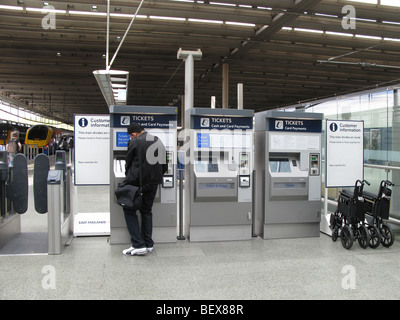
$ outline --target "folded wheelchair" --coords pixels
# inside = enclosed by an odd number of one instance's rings
[[[365,214],[363,192],[364,184],[369,185],[369,182],[365,180],[357,180],[354,187],[353,192],[345,189],[340,192],[337,209],[331,216],[330,221],[330,227],[332,231],[332,240],[335,241],[340,237],[343,248],[350,249],[353,245],[354,241],[357,240],[360,246],[365,249],[369,246],[375,246],[377,242],[379,246],[380,236],[378,229],[372,224],[368,226],[365,222]]]
[[[366,214],[366,219],[368,226],[371,226],[379,230],[380,236],[380,243],[386,247],[390,247],[394,242],[394,235],[392,230],[389,225],[383,221],[389,219],[390,203],[392,190],[388,187],[395,186],[392,182],[388,180],[382,180],[380,184],[378,193],[377,195],[369,192],[363,191],[362,195],[364,199],[364,210]]]

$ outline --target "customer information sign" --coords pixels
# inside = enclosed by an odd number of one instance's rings
[[[110,119],[109,115],[75,115],[75,185],[94,185],[109,184],[109,177],[110,159],[109,155],[110,151]]]
[[[327,188],[332,187],[350,187],[355,185],[356,180],[363,180],[364,172],[363,168],[364,162],[363,140],[364,134],[364,121],[334,120],[326,120],[326,158],[326,164],[325,185]]]

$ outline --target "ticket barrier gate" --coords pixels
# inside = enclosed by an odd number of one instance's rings
[[[8,159],[6,151],[0,151],[0,208],[1,212],[0,229],[0,248],[11,238],[20,233],[21,225],[19,213],[20,214],[26,213],[28,206],[28,184],[27,161],[25,155],[21,154],[16,155],[13,162],[13,167],[8,167]]]
[[[70,191],[72,180],[71,169],[66,164],[66,155],[65,151],[57,151],[56,156],[55,169],[48,172],[47,181],[47,192],[48,214],[48,254],[53,255],[61,254],[65,246],[69,244],[72,238],[72,228],[73,224],[72,219],[72,215],[70,211],[70,203],[71,199],[69,189]]]

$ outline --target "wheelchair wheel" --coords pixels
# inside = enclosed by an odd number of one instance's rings
[[[331,237],[334,242],[338,239],[339,231],[338,229],[340,229],[336,226],[335,226],[332,232],[332,236]]]
[[[340,236],[342,244],[343,247],[348,250],[352,247],[354,240],[354,236],[352,231],[350,227],[346,225],[342,228],[340,235]]]
[[[377,228],[373,226],[368,226],[368,230],[370,235],[369,247],[373,248],[374,249],[378,247],[380,245],[381,241],[381,235],[378,229],[379,228]]]
[[[331,213],[330,220],[330,226],[329,226],[332,231],[332,235],[331,237],[334,242],[337,240],[339,233],[339,222],[338,213],[336,212],[332,214]]]
[[[382,225],[380,228],[381,237],[381,241],[382,245],[386,247],[390,247],[394,242],[394,236],[390,226],[386,225],[387,224],[382,223]]]
[[[358,228],[358,241],[360,246],[364,249],[368,248],[370,240],[370,235],[366,226],[362,225],[361,224]]]

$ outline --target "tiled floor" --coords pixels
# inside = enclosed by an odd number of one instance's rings
[[[400,299],[400,245],[397,240],[391,248],[361,249],[356,243],[351,250],[345,250],[339,242],[332,242],[330,237],[322,234],[317,238],[274,240],[263,240],[258,238],[248,241],[218,242],[212,243],[191,243],[185,240],[174,243],[157,245],[153,253],[146,256],[125,256],[120,252],[127,246],[107,244],[108,237],[84,237],[74,238],[70,246],[66,247],[62,255],[0,256],[0,299],[203,299]]]
[[[121,251],[128,246],[108,244],[108,237],[75,237],[61,255],[0,255],[0,299],[172,299],[176,300],[193,299],[226,299],[230,300],[287,299],[400,299],[400,243],[396,240],[391,248],[363,249],[356,242],[350,250],[345,250],[339,241],[333,243],[329,236],[320,233],[320,237],[299,239],[265,240],[258,238],[246,241],[192,243],[187,240],[181,240],[174,243],[156,245],[153,253],[145,256],[124,256]],[[105,205],[100,201],[107,201],[107,187],[102,186],[93,188],[77,187],[77,195],[87,195],[80,209],[90,212]],[[46,225],[46,215],[40,215],[34,212],[28,212],[22,217],[23,232],[42,232]]]

